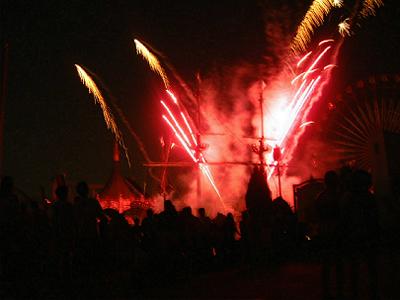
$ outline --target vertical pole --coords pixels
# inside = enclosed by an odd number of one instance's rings
[[[282,197],[281,184],[281,178],[280,167],[280,163],[279,160],[277,165],[278,177],[278,184],[279,192],[279,196]]]
[[[6,42],[2,47],[2,76],[1,80],[2,84],[1,84],[0,107],[0,177],[3,176],[4,168],[4,158],[3,160],[4,152],[4,125],[5,109],[5,105],[7,93],[8,68],[8,60],[9,44]]]
[[[261,81],[261,86],[259,102],[260,104],[260,111],[261,117],[260,115],[261,121],[261,137],[259,143],[259,155],[260,165],[263,166],[264,164],[264,154],[265,150],[264,141],[265,137],[264,126],[264,120],[263,101],[263,97],[264,83],[265,82]]]
[[[198,93],[196,98],[197,102],[197,117],[196,115],[197,121],[197,128],[198,130],[196,138],[197,140],[197,144],[195,154],[195,156],[197,160],[197,205],[201,205],[201,199],[202,195],[201,190],[201,183],[202,185],[201,178],[201,169],[200,165],[201,145],[201,133],[200,135],[201,127],[201,123],[200,98],[200,76],[198,73],[197,77]]]
[[[200,161],[201,142],[200,133],[198,133],[197,136],[197,144],[196,148],[195,157],[197,161],[197,204],[200,205],[201,205],[202,192],[202,177],[201,179],[202,174],[201,170]]]

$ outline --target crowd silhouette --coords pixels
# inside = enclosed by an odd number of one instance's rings
[[[368,286],[371,299],[378,299],[377,255],[381,243],[377,204],[371,189],[371,175],[364,171],[344,169],[339,173],[329,170],[325,175],[325,190],[316,197],[315,206],[317,214],[315,235],[309,242],[306,224],[299,224],[296,215],[286,201],[280,197],[273,200],[262,168],[256,167],[252,173],[244,199],[247,209],[243,211],[239,220],[235,220],[233,215],[219,213],[212,220],[203,207],[194,212],[190,206],[178,211],[170,200],[164,201],[164,210],[157,214],[150,208],[143,219],[136,218],[131,226],[123,215],[112,209],[102,209],[98,201],[90,197],[88,185],[84,182],[78,183],[73,194],[63,182],[55,188],[56,201],[19,199],[15,192],[13,178],[7,177],[2,178],[0,190],[0,269],[4,295],[44,297],[58,292],[72,296],[78,293],[95,297],[109,288],[116,291],[137,293],[151,287],[171,283],[178,279],[184,280],[200,274],[228,268],[245,268],[249,270],[274,266],[295,259],[304,259],[304,253],[321,263],[321,284],[324,298],[344,298],[346,281],[351,288],[347,292],[349,299],[358,299],[361,266],[366,264],[368,271]],[[69,194],[77,195],[70,201]],[[312,252],[308,250],[312,241]],[[335,280],[335,292],[332,287]]]

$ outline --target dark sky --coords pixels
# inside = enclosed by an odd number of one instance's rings
[[[5,107],[4,172],[15,177],[17,185],[33,196],[38,194],[40,184],[47,186],[54,175],[64,172],[72,182],[83,179],[93,183],[105,183],[111,168],[112,135],[106,128],[99,109],[78,79],[73,63],[83,65],[98,75],[111,92],[137,132],[144,140],[155,161],[159,150],[160,120],[157,107],[160,81],[134,52],[133,38],[138,36],[163,52],[189,82],[197,71],[205,74],[217,66],[228,66],[244,61],[256,64],[261,63],[266,49],[264,30],[265,7],[261,1],[90,1],[40,1],[2,0],[1,5],[1,28],[2,40],[8,40],[10,45],[9,60],[8,93]],[[398,5],[388,2],[375,18],[365,21],[355,37],[349,40],[343,51],[342,61],[347,67],[344,82],[371,73],[394,72],[399,71],[399,25],[396,19],[399,14]],[[127,173],[143,182],[142,159],[132,138],[124,131],[133,160],[133,168]],[[271,6],[279,7],[283,1],[266,1]]]

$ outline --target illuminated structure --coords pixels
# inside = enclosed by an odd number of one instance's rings
[[[388,197],[387,193],[398,186],[400,175],[399,159],[400,139],[400,104],[398,100],[400,96],[399,89],[400,75],[370,76],[367,80],[360,80],[346,88],[344,92],[338,96],[331,109],[327,110],[326,138],[332,149],[331,157],[336,157],[338,162],[344,163],[370,171],[373,177],[375,194],[381,197]]]
[[[117,142],[114,147],[113,164],[113,168],[111,176],[102,191],[98,195],[98,199],[103,209],[110,208],[117,210],[120,214],[128,210],[133,210],[134,214],[140,216],[148,208],[152,207],[152,203],[144,197],[143,193],[133,186],[132,182],[126,179],[121,173],[120,158]]]

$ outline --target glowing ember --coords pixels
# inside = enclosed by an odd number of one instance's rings
[[[339,32],[343,37],[347,35],[348,36],[352,35],[351,34],[350,30],[349,17],[342,22],[338,24],[338,28]]]

